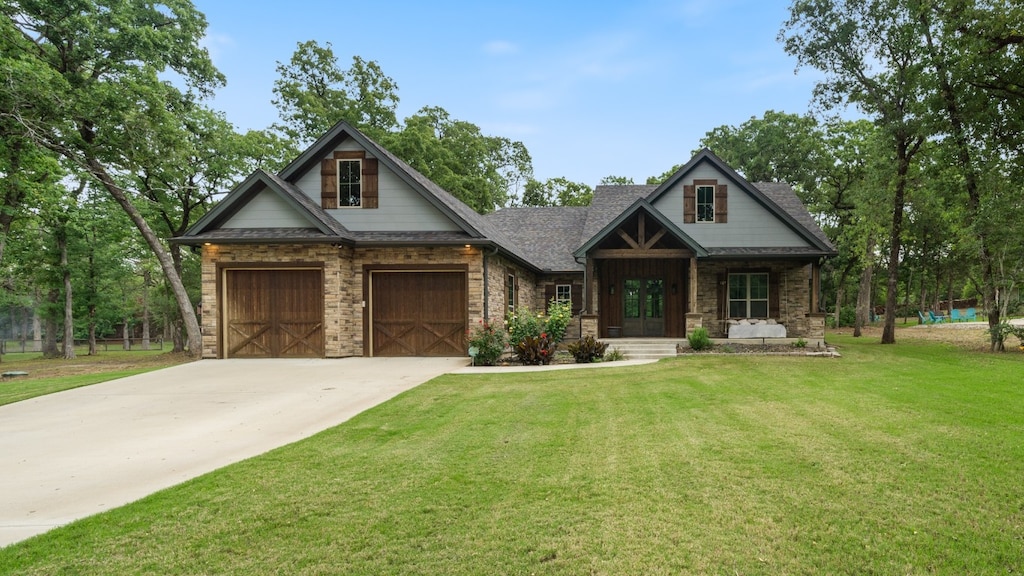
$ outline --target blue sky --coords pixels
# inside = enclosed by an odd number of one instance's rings
[[[794,74],[795,60],[787,56],[775,38],[788,13],[789,0],[663,0],[564,2],[548,1],[478,2],[432,1],[375,1],[343,3],[196,0],[196,7],[208,17],[208,34],[204,42],[228,82],[211,104],[240,129],[264,128],[279,119],[271,101],[276,62],[289,60],[299,41],[331,42],[342,65],[347,68],[353,55],[376,61],[399,86],[399,120],[426,106],[441,106],[454,118],[478,124],[485,134],[521,140],[530,151],[538,180],[561,176],[593,186],[605,175],[627,176],[639,183],[689,159],[703,134],[722,124],[735,126],[770,109],[794,113],[807,112],[816,75],[808,69]]]

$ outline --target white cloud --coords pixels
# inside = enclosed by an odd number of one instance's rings
[[[519,46],[511,42],[502,40],[494,40],[484,44],[483,48],[484,52],[493,55],[504,55],[519,53]]]

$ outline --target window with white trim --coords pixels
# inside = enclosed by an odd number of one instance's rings
[[[768,273],[730,273],[728,280],[728,302],[729,318],[767,318],[769,314],[769,284]]]
[[[362,203],[361,200],[361,188],[362,162],[358,159],[338,159],[337,164],[338,207],[360,207]]]
[[[696,222],[715,222],[715,186],[711,185],[700,185],[696,187]]]
[[[559,303],[563,303],[572,304],[571,291],[571,284],[557,284],[555,291],[555,300]]]

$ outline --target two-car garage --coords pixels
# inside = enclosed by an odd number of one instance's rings
[[[321,267],[299,268],[240,268],[222,269],[221,300],[224,304],[221,326],[222,358],[325,357],[324,271]],[[449,269],[405,269],[389,268],[364,270],[363,289],[366,299],[351,305],[363,308],[354,314],[355,319],[365,319],[363,330],[363,354],[377,356],[465,356],[465,336],[467,325],[467,275],[465,270]]]

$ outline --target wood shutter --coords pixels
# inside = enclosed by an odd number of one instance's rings
[[[321,207],[325,209],[334,209],[338,208],[337,197],[337,163],[334,157],[323,159],[321,163]]]
[[[683,202],[684,214],[683,223],[696,223],[696,201],[695,186],[691,184],[692,185],[684,185]]]
[[[728,289],[728,273],[719,273],[717,276],[717,297],[718,319],[721,320],[728,318],[728,303],[727,299]]]
[[[778,320],[780,311],[780,304],[779,281],[778,274],[773,271],[768,271],[769,307],[769,317]]]
[[[716,185],[715,202],[715,223],[727,223],[727,210],[728,200],[727,196],[728,186],[725,184]]]
[[[376,158],[365,158],[362,162],[362,170],[361,191],[362,195],[361,206],[365,209],[378,209],[378,162]]]
[[[545,305],[545,312],[550,314],[550,307],[552,299],[556,296],[556,284],[547,284],[545,287],[545,295],[544,299]]]
[[[571,285],[571,312],[573,316],[578,316],[582,310],[583,292],[583,288],[582,284],[577,284],[575,283]]]

